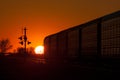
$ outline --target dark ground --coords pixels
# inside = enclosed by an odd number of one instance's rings
[[[16,58],[14,58],[4,57],[0,58],[0,80],[96,80],[101,79],[99,80],[106,79],[110,79],[114,78],[114,80],[116,79],[120,79],[120,69],[119,62],[102,63],[100,64],[83,64],[83,63],[78,65],[78,64],[47,64],[43,64],[37,63],[31,60],[28,60]]]

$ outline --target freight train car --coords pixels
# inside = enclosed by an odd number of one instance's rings
[[[104,16],[89,22],[71,28],[46,37],[44,41],[45,51],[45,57],[47,61],[58,62],[58,61],[65,62],[77,62],[86,60],[88,61],[92,60],[95,61],[99,58],[107,58],[105,57],[113,58],[114,55],[115,59],[117,56],[120,56],[120,11],[113,13],[109,15]]]

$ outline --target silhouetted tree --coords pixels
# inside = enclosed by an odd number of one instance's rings
[[[18,47],[17,50],[17,54],[21,56],[31,56],[36,53],[34,53],[34,48],[33,47],[27,48],[26,53],[25,52],[24,50],[26,50],[22,47]]]
[[[28,55],[29,54],[35,54],[34,49],[34,47],[31,47],[27,48]]]
[[[20,47],[17,48],[17,53],[20,54],[24,54],[24,48]]]
[[[4,54],[5,53],[14,46],[11,45],[11,44],[9,39],[3,39],[1,40],[0,41],[0,52]]]

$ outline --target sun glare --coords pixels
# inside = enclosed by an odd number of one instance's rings
[[[38,54],[43,54],[44,52],[44,47],[42,46],[37,46],[35,49],[35,53]]]

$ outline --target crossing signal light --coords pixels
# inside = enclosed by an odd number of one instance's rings
[[[32,43],[28,41],[28,45]]]
[[[18,39],[22,40],[22,36],[21,35]]]
[[[23,45],[23,41],[22,41],[18,43],[22,44],[20,45]]]

